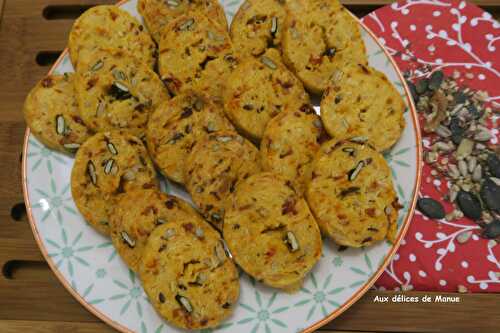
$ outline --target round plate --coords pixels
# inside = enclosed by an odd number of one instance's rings
[[[371,287],[397,249],[407,229],[415,206],[417,191],[420,182],[421,144],[416,113],[402,76],[392,59],[369,30],[363,26],[362,33],[369,56],[370,65],[385,73],[404,98],[408,107],[405,113],[406,127],[397,145],[385,155],[392,169],[399,200],[404,206],[399,215],[397,242],[393,245],[385,241],[365,249],[348,249],[342,252],[330,241],[325,241],[323,257],[306,278],[300,291],[290,294],[266,287],[254,281],[243,273],[241,279],[241,295],[234,314],[216,329],[200,331],[270,333],[311,332],[337,316],[349,307]],[[117,254],[110,241],[93,230],[84,220],[76,208],[71,195],[70,178],[73,159],[47,149],[27,129],[24,145],[23,166],[22,164],[24,195],[32,230],[42,252],[53,271],[62,283],[79,302],[101,319],[122,332],[182,332],[163,321],[156,313],[149,302],[136,275],[128,269]],[[50,71],[57,74],[74,71],[66,51]],[[223,5],[230,21],[243,0],[224,0]],[[163,190],[188,200],[190,196],[183,190],[164,180]],[[120,2],[120,6],[141,20],[136,10],[136,0]]]

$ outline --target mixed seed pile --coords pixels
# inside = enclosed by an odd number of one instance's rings
[[[442,71],[436,71],[428,78],[422,79],[414,84],[408,83],[419,113],[423,119],[423,132],[430,145],[424,148],[424,160],[431,168],[430,174],[434,178],[449,181],[448,192],[442,194],[441,200],[450,202],[455,208],[447,214],[441,202],[430,198],[419,198],[418,209],[429,218],[451,221],[465,217],[472,219],[483,228],[482,237],[500,240],[500,145],[491,143],[492,135],[487,126],[487,122],[493,114],[498,114],[500,110],[485,106],[488,97],[487,93],[459,86],[456,80],[459,76],[458,71],[451,77],[445,77]],[[428,176],[424,181],[430,183],[433,179]]]

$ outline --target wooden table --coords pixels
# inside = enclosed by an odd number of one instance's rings
[[[0,0],[0,171],[0,265],[2,272],[0,279],[0,332],[6,333],[15,332],[112,332],[112,329],[88,312],[66,291],[51,272],[38,249],[25,216],[18,218],[19,204],[23,202],[20,161],[25,126],[22,116],[22,104],[28,91],[48,70],[66,44],[68,33],[74,18],[91,5],[102,3],[111,3],[115,0]],[[327,332],[468,332],[500,332],[500,295],[473,294],[460,294],[461,302],[457,304],[423,304],[373,303],[375,295],[393,295],[393,292],[379,292],[371,291],[352,307],[320,331]],[[361,16],[391,1],[384,0],[350,0],[344,1],[353,12]],[[476,2],[499,18],[500,4],[497,0],[480,0]],[[426,294],[421,292],[406,292],[411,296]],[[15,219],[11,215],[12,208]]]

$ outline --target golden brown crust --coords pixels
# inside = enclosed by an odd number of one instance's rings
[[[150,114],[158,105],[169,98],[167,91],[158,76],[149,68],[138,60],[121,51],[109,50],[109,52],[103,51],[96,52],[90,57],[81,61],[75,80],[75,87],[81,115],[84,122],[93,130],[97,132],[119,129],[124,130],[142,139],[145,134],[147,122]]]
[[[209,98],[201,94],[190,92],[180,94],[169,101],[160,105],[151,116],[149,120],[146,138],[148,149],[154,161],[163,174],[175,182],[184,183],[184,172],[187,157],[196,143],[208,134],[222,130],[232,130],[233,126],[225,117],[220,107],[211,102]]]
[[[26,99],[23,110],[26,122],[32,132],[43,144],[52,149],[68,154],[72,154],[76,152],[80,146],[91,134],[90,130],[85,126],[80,116],[74,90],[74,75],[68,73],[64,75],[49,75],[42,79],[31,91]]]
[[[349,142],[339,142],[332,140],[323,144],[313,164],[313,174],[306,193],[306,197],[310,207],[323,233],[330,237],[340,245],[355,247],[368,246],[386,238],[393,242],[397,228],[396,222],[399,207],[397,195],[393,186],[391,170],[382,155],[368,145]]]
[[[144,288],[153,306],[160,315],[175,326],[187,329],[199,329],[215,327],[231,314],[237,302],[239,294],[239,286],[238,271],[232,261],[227,257],[222,240],[217,232],[207,223],[195,215],[190,215],[185,218],[180,218],[174,223],[168,223],[155,229],[150,236],[143,252],[143,257],[139,273]]]
[[[325,93],[321,102],[321,117],[328,133],[337,140],[343,140],[357,137],[360,140],[366,140],[370,143],[379,151],[384,151],[392,147],[399,139],[405,127],[404,113],[405,104],[401,96],[384,74],[370,67],[362,65],[351,65],[335,72],[336,79],[332,81]]]
[[[230,34],[234,44],[235,50],[241,57],[250,56],[259,56],[265,53],[266,49],[273,48],[279,49],[281,46],[281,41],[286,13],[283,0],[246,0],[240,7],[233,19],[231,23]]]
[[[91,8],[78,18],[75,22],[70,33],[68,46],[72,63],[76,69],[80,61],[92,56],[95,52],[101,49],[120,49],[132,55],[152,69],[156,63],[156,57],[157,51],[156,46],[149,34],[145,31],[144,27],[132,16],[127,12],[114,5],[99,5]]]
[[[229,77],[224,94],[224,109],[228,117],[243,135],[255,142],[259,142],[269,121],[288,107],[301,106],[305,103],[309,103],[309,97],[305,91],[301,82],[278,60],[279,56],[275,50],[268,50],[265,54],[257,59],[250,57],[245,59],[240,63]]]
[[[320,232],[315,220],[304,199],[298,195],[290,185],[289,181],[275,174],[265,172],[250,177],[238,184],[225,218],[223,234],[234,259],[246,272],[257,280],[275,288],[290,289],[295,289],[299,287],[304,277],[321,257],[322,249],[322,242]]]
[[[234,56],[233,47],[227,30],[221,27],[209,18],[194,12],[179,17],[172,21],[165,29],[160,42],[159,71],[162,79],[171,93],[175,95],[183,91],[191,90],[211,96],[216,103],[221,103],[222,97],[222,91],[229,74],[237,63],[237,59]]]
[[[347,10],[336,0],[287,0],[287,16],[283,38],[283,58],[289,67],[302,81],[307,89],[316,94],[321,94],[327,87],[333,72],[337,68],[341,68],[349,63],[356,63],[367,64],[367,58],[364,43],[361,37],[359,25]]]
[[[110,233],[109,218],[113,211],[117,195],[138,188],[156,188],[158,183],[153,165],[142,142],[137,138],[122,131],[113,131],[96,134],[85,142],[77,152],[71,175],[71,186],[72,196],[78,209],[88,223],[98,231],[106,235]]]
[[[185,172],[186,187],[204,217],[214,225],[217,229],[222,230],[226,206],[238,182],[261,170],[258,151],[252,144],[236,133],[231,131],[220,131],[209,135],[197,142],[187,160]]]
[[[138,188],[117,196],[116,200],[116,204],[109,220],[110,224],[110,236],[115,248],[125,262],[132,270],[137,272],[139,268],[143,253],[148,237],[155,228],[163,224],[173,224],[191,214],[198,216],[194,209],[188,204],[180,199],[163,193],[156,189],[146,189]]]
[[[217,0],[172,0],[168,1],[164,0],[139,0],[137,4],[137,8],[139,12],[144,18],[145,24],[153,38],[158,43],[160,43],[162,33],[166,26],[173,20],[182,15],[197,12],[208,17],[209,17],[219,24],[222,28],[227,29],[227,22],[224,10]]]

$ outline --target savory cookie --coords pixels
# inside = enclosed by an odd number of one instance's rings
[[[184,176],[185,162],[191,150],[197,141],[207,134],[222,130],[231,130],[234,128],[224,115],[222,110],[208,99],[206,96],[192,92],[186,92],[178,95],[169,101],[160,105],[150,117],[148,124],[146,139],[149,151],[153,159],[163,174],[174,181],[180,183],[184,183]]]
[[[160,43],[162,33],[165,27],[174,19],[184,14],[188,14],[194,12],[198,12],[201,14],[211,18],[218,23],[224,28],[227,28],[227,22],[224,10],[219,3],[218,0],[139,0],[137,6],[139,12],[143,17],[146,25],[154,40],[158,43]]]
[[[307,182],[310,180],[312,163],[316,153],[319,149],[321,141],[326,141],[327,137],[320,118],[309,104],[285,108],[284,112],[278,115],[269,121],[263,136],[260,146],[260,150],[262,166],[264,170],[273,172],[281,175],[290,181],[298,193],[302,194],[305,190]]]
[[[283,0],[246,0],[240,7],[232,21],[230,31],[231,38],[234,44],[235,51],[243,57],[248,55],[259,56],[265,53],[268,48],[281,48],[281,38],[286,14]]]
[[[93,53],[102,48],[109,49],[119,49],[128,53],[136,57],[141,62],[152,68],[156,63],[157,48],[154,42],[150,36],[139,22],[127,12],[114,5],[103,5],[93,7],[88,10],[75,21],[69,36],[69,44],[68,44],[71,61],[76,69],[79,65],[80,61],[92,57]]]
[[[194,209],[186,203],[180,199],[163,193],[156,189],[146,189],[138,188],[119,195],[117,196],[114,210],[109,219],[111,232],[110,234],[113,244],[117,251],[131,269],[137,272],[139,268],[142,258],[142,254],[148,238],[152,231],[161,224],[174,224],[185,219],[187,215],[193,214],[198,216]]]
[[[222,230],[225,211],[227,203],[235,188],[237,182],[246,178],[251,175],[260,171],[259,154],[257,149],[248,141],[233,131],[222,131],[212,133],[197,142],[187,159],[184,179],[185,184],[195,203],[200,208],[201,214],[218,229]]]
[[[155,229],[151,234],[144,249],[139,271],[139,275],[146,293],[149,297],[151,303],[160,315],[173,325],[187,329],[203,329],[217,326],[232,313],[239,297],[239,275],[235,265],[227,256],[223,242],[218,233],[207,223],[201,218],[191,214],[179,219],[172,223],[167,223]]]
[[[249,57],[243,60],[229,76],[224,93],[224,110],[229,118],[242,134],[254,141],[259,141],[262,137],[266,126],[270,119],[277,115],[288,106],[299,106],[309,102],[309,96],[305,91],[302,84],[276,57],[277,50],[268,50],[265,55],[258,58]]]
[[[291,291],[298,289],[304,277],[321,257],[322,249],[322,241],[320,231],[316,222],[304,199],[296,193],[290,185],[289,181],[273,173],[266,172],[251,176],[237,185],[232,201],[228,208],[224,224],[223,233],[224,237],[236,263],[246,272],[257,280],[272,287],[285,289]]]
[[[367,64],[367,58],[364,43],[361,36],[358,24],[348,11],[336,0],[286,0],[287,16],[283,38],[283,57],[288,66],[302,81],[307,89],[316,94],[321,94],[327,87],[335,68],[341,68],[348,63],[356,63]]]
[[[227,30],[213,21],[205,15],[201,15],[194,12],[179,17],[171,22],[165,29],[160,42],[159,69],[161,77],[171,93],[175,95],[183,91],[191,90],[204,93],[213,98],[217,103],[221,103],[222,90],[229,74],[237,63],[237,59],[233,55],[233,47]]]
[[[25,119],[31,131],[43,144],[52,149],[66,153],[74,153],[80,146],[91,134],[83,122],[78,111],[78,107],[73,84],[74,78],[73,74],[69,74],[62,75],[48,75],[37,84],[31,91],[26,99],[23,110]]]
[[[383,151],[393,146],[398,141],[405,126],[404,114],[405,106],[403,99],[384,74],[370,67],[358,64],[347,66],[335,72],[336,79],[331,82],[325,93],[321,102],[321,117],[328,133],[338,141],[348,139],[355,138],[359,141],[367,141],[379,151]]]
[[[87,126],[97,132],[106,131],[116,129],[122,129],[142,139],[145,134],[149,114],[162,102],[169,98],[167,91],[158,76],[149,68],[138,60],[121,51],[100,51],[95,53],[90,57],[81,62],[76,74],[75,85],[81,116]]]
[[[395,240],[399,205],[397,195],[393,186],[391,171],[383,156],[367,144],[360,144],[346,141],[338,143],[335,139],[323,144],[313,163],[313,174],[306,193],[306,197],[310,207],[323,233],[330,237],[340,245],[355,247],[367,246],[386,238],[392,242]]]
[[[100,232],[106,235],[110,234],[109,220],[114,208],[117,195],[135,188],[156,188],[158,183],[153,165],[142,142],[137,138],[122,131],[113,131],[96,134],[85,142],[77,152],[71,176],[71,186],[72,196],[78,209],[90,225]]]

